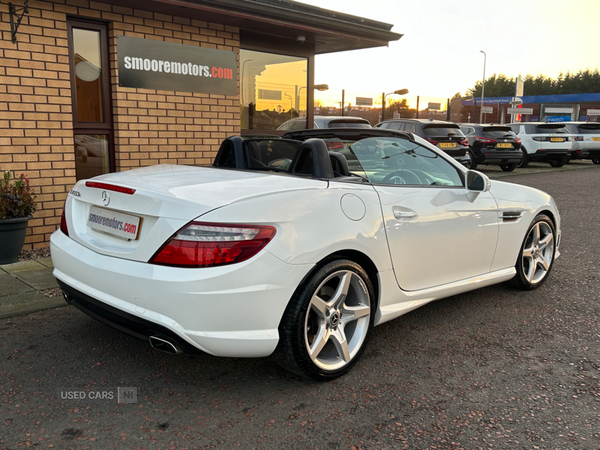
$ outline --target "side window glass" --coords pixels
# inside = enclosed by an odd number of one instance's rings
[[[303,120],[298,120],[294,122],[293,121],[293,126],[292,130],[294,131],[307,129],[306,128],[306,121],[305,119]]]
[[[414,124],[410,123],[406,123],[404,129],[404,130],[408,132],[414,133],[416,132],[416,128]]]
[[[392,122],[391,124],[390,122],[389,128],[393,130],[401,130],[403,124],[400,122]]]

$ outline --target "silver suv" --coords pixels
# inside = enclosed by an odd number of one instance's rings
[[[371,128],[370,122],[364,118],[349,116],[314,116],[314,129],[333,128]],[[306,117],[300,117],[292,119],[285,122],[276,129],[278,130],[291,131],[295,131],[307,129],[306,124]]]
[[[547,162],[553,167],[561,167],[567,163],[571,157],[572,147],[572,138],[564,123],[528,122],[526,123],[514,123],[508,124],[512,130],[521,140],[521,149],[523,153],[523,157],[518,167],[524,168],[531,162]]]
[[[568,122],[564,125],[572,135],[573,139],[572,159],[591,159],[596,164],[600,164],[600,123],[596,122]]]

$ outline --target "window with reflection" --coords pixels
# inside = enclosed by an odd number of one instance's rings
[[[242,115],[241,129],[275,130],[287,120],[298,117],[306,117],[307,103],[307,70],[308,64],[306,58],[247,50],[241,49],[240,54],[240,99]]]
[[[73,60],[73,64],[75,68],[75,92],[77,107],[77,118],[79,122],[104,122],[103,111],[102,78],[103,77],[100,44],[100,32],[93,30],[89,30],[73,28],[73,45],[74,49]]]
[[[69,49],[69,54],[71,66],[71,85],[72,89],[74,146],[76,175],[77,179],[85,179],[110,172],[115,159],[112,152],[113,140],[112,118],[110,112],[110,88],[109,84],[107,32],[106,24],[74,19],[68,21]]]
[[[109,163],[109,135],[103,135],[75,134],[74,138],[76,163],[76,173],[77,179],[86,179],[110,172]]]

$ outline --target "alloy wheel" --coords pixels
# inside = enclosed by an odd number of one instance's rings
[[[549,224],[543,221],[538,221],[530,230],[523,248],[522,255],[522,266],[523,274],[527,281],[533,285],[541,282],[546,276],[551,266],[554,255],[555,241],[553,231]]]
[[[324,370],[330,371],[340,369],[349,363],[360,350],[369,330],[371,310],[370,297],[363,281],[359,275],[349,270],[341,270],[330,275],[321,283],[312,296],[305,319],[304,336],[307,350],[310,358],[315,365]]]

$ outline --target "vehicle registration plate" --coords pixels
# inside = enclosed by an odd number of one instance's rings
[[[600,138],[596,137],[595,137],[591,139],[593,140],[591,141],[600,141]]]
[[[440,148],[454,148],[456,147],[456,143],[450,142],[452,143],[440,143]]]
[[[563,142],[564,140],[564,138],[555,137],[551,137],[551,142]]]
[[[141,219],[139,217],[111,210],[92,206],[89,213],[87,224],[91,229],[124,239],[130,240],[134,240],[138,239],[139,235]]]
[[[510,143],[498,143],[497,146],[499,148],[512,148],[512,144]]]

